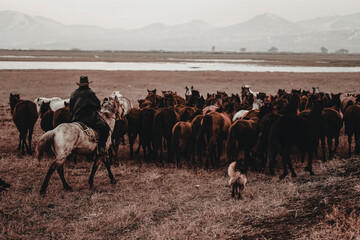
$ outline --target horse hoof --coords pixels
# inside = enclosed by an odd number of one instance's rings
[[[288,174],[283,174],[278,178],[281,180],[283,180],[287,175]]]
[[[40,190],[40,195],[43,196],[45,195],[46,191],[47,190]]]
[[[73,188],[71,186],[67,186],[63,188],[67,191],[68,191],[72,192],[73,190]]]
[[[109,182],[112,184],[116,184],[117,181],[114,179],[113,179]]]
[[[292,178],[296,178],[298,176],[295,174],[296,173],[292,174]]]

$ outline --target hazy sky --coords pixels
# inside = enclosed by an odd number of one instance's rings
[[[360,12],[360,0],[103,0],[99,1],[91,0],[0,0],[0,10],[8,10],[19,11],[34,16],[42,16],[50,18],[65,24],[86,24],[95,25],[108,28],[123,28],[130,29],[142,27],[152,23],[159,22],[171,25],[184,23],[196,19],[200,19],[217,26],[224,26],[239,23],[249,19],[256,15],[268,12],[285,18],[292,21],[303,20],[322,16],[345,15]]]

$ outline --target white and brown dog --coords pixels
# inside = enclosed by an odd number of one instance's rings
[[[244,189],[245,185],[246,185],[247,181],[246,173],[242,173],[240,170],[240,163],[239,161],[235,161],[231,163],[228,168],[228,174],[230,178],[229,183],[229,184],[232,188],[232,196],[234,199],[235,195],[238,195],[238,198],[241,199],[241,193]]]

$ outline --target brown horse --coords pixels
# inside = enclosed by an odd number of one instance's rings
[[[152,157],[152,149],[151,144],[152,146],[153,132],[153,123],[155,112],[156,111],[152,108],[143,108],[141,112],[141,118],[140,116],[141,122],[140,142],[143,150],[144,156],[144,161],[149,163]]]
[[[347,135],[348,139],[348,156],[350,159],[351,155],[351,150],[352,136],[355,135],[355,153],[358,154],[360,153],[360,105],[352,105],[347,108],[346,109],[344,114],[345,130],[345,134]]]
[[[48,102],[43,102],[40,107],[40,116],[41,120],[40,125],[43,131],[44,130],[46,132],[50,130],[54,129],[53,123],[53,119],[54,113],[51,109],[50,107],[50,103]]]
[[[65,101],[64,103],[65,107],[63,108],[58,109],[54,112],[53,121],[53,125],[55,129],[59,124],[66,123],[70,123],[71,121],[71,117],[70,106]]]
[[[181,122],[177,122],[174,126],[172,130],[172,150],[174,154],[175,155],[177,168],[180,168],[181,165],[180,160],[183,157],[188,160],[191,154],[190,148],[191,148],[190,144],[193,144],[193,141],[191,141],[191,134],[192,126],[190,122],[186,122],[182,121]]]
[[[254,152],[253,150],[257,142],[258,137],[259,133],[259,118],[256,117],[249,120],[240,119],[234,122],[230,127],[228,136],[227,141],[227,157],[229,163],[240,160],[238,158],[240,153],[244,150],[244,167],[247,172],[249,164],[254,168],[255,165],[253,161],[251,161],[250,153]]]
[[[329,159],[332,159],[334,154],[336,154],[337,148],[339,143],[339,139],[340,131],[342,127],[343,123],[340,113],[336,110],[332,108],[324,108],[322,113],[324,120],[324,132],[327,139],[328,149],[329,155]],[[334,150],[332,147],[332,143],[334,138],[335,140],[335,145]]]
[[[172,143],[171,145],[172,137],[172,131],[173,127],[180,119],[179,115],[175,110],[168,108],[162,108],[155,111],[154,115],[153,128],[153,140],[154,154],[156,155],[160,152],[160,161],[162,164],[163,158],[162,160],[163,141],[164,140],[166,144],[168,152],[168,163],[173,161],[172,156],[173,158],[172,151]]]
[[[127,132],[128,128],[128,123],[126,118],[124,117],[117,116],[116,119],[114,129],[111,136],[112,143],[112,147],[110,149],[111,157],[114,157],[114,162],[113,162],[115,166],[118,166],[119,164],[118,152],[120,143],[122,140],[122,142],[125,146],[125,140],[124,136]],[[114,152],[114,153],[112,152],[113,150]]]
[[[141,130],[141,121],[140,117],[141,113],[141,110],[137,108],[130,108],[127,112],[125,116],[126,120],[127,118],[128,126],[128,130],[127,130],[130,148],[130,159],[133,159],[134,157],[133,146],[136,139]],[[138,152],[140,148],[140,144],[139,142],[139,146],[136,152],[138,153]]]
[[[27,153],[32,154],[31,143],[34,126],[38,118],[38,114],[36,106],[34,102],[26,100],[20,100],[20,94],[14,94],[10,93],[10,101],[11,113],[13,117],[13,120],[19,132],[19,140],[18,151],[21,147],[22,154],[26,154],[25,153],[24,147],[26,147]],[[28,145],[26,142],[26,137],[28,133]]]
[[[223,142],[227,140],[228,131],[231,125],[231,121],[229,117],[226,113],[211,112],[204,116],[202,123],[202,133],[205,137],[206,141],[206,159],[205,166],[206,170],[209,166],[209,162],[214,168],[219,163],[220,157],[222,153],[222,148]]]

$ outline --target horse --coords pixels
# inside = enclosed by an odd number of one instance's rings
[[[275,158],[274,152],[276,152],[280,146],[282,156],[283,170],[283,174],[279,176],[281,181],[288,174],[287,167],[288,165],[293,177],[297,176],[293,168],[290,156],[293,145],[296,146],[300,149],[302,163],[306,153],[308,156],[308,163],[304,170],[309,172],[311,176],[314,175],[312,168],[312,163],[313,155],[317,141],[317,137],[314,128],[316,124],[322,117],[322,104],[319,102],[315,102],[311,110],[310,115],[306,118],[300,117],[296,114],[298,106],[298,102],[293,98],[288,104],[286,114],[275,121],[270,130],[268,142],[268,158]],[[270,163],[275,161],[273,159],[269,159]]]
[[[240,119],[242,118],[249,113],[249,111],[253,110],[257,110],[260,109],[261,106],[263,106],[264,102],[262,99],[257,99],[257,100],[253,102],[252,109],[250,110],[241,110],[235,113],[232,119],[232,122],[236,122],[235,121]],[[249,120],[251,118],[250,116]]]
[[[50,130],[54,129],[53,120],[54,112],[52,111],[50,107],[50,103],[43,102],[41,105],[40,110],[40,116],[41,120],[40,125],[42,130],[46,132]]]
[[[32,153],[31,143],[34,126],[38,118],[38,112],[36,108],[36,104],[34,102],[26,100],[21,100],[19,94],[14,94],[10,93],[10,101],[11,113],[13,118],[13,122],[14,122],[19,132],[19,138],[18,151],[21,147],[21,152],[24,156],[25,152],[24,146],[26,147],[27,153],[31,155]],[[28,133],[28,145],[26,142],[26,137]]]
[[[181,121],[190,121],[196,116],[203,113],[202,112],[200,109],[199,109],[195,107],[190,107],[186,106],[186,107],[181,108],[178,113],[179,113],[179,118],[180,116]]]
[[[71,100],[67,99],[65,100],[58,97],[47,98],[43,97],[37,97],[34,101],[36,105],[38,113],[40,110],[41,104],[45,102],[46,103],[50,103],[50,106],[51,110],[55,112],[58,109],[65,107],[65,103],[69,104],[69,101]]]
[[[227,147],[227,157],[229,163],[240,160],[238,158],[240,152],[244,150],[244,166],[246,172],[249,164],[254,168],[255,165],[253,161],[250,162],[251,159],[250,154],[253,150],[257,142],[258,137],[259,133],[259,118],[253,118],[249,120],[240,119],[234,122],[230,127],[226,145]]]
[[[53,119],[53,127],[55,128],[59,125],[63,123],[70,123],[71,121],[71,116],[70,105],[65,102],[64,103],[65,107],[63,108],[58,109],[54,112]]]
[[[341,130],[343,123],[340,113],[336,110],[332,108],[324,108],[322,113],[324,121],[324,133],[327,139],[328,149],[329,155],[329,159],[332,159],[334,154],[336,154],[339,141],[340,130]],[[333,150],[332,148],[332,143],[334,138],[335,140],[335,146]]]
[[[172,150],[175,156],[176,160],[176,165],[179,169],[181,165],[180,161],[181,157],[185,157],[185,159],[189,159],[191,153],[190,148],[192,147],[189,145],[194,143],[195,142],[191,141],[191,136],[192,124],[189,122],[180,121],[175,124],[172,130]],[[194,166],[194,161],[193,164]]]
[[[144,156],[144,161],[146,162],[150,162],[152,155],[152,147],[151,147],[153,136],[153,122],[155,113],[155,109],[151,108],[145,108],[141,110],[140,122],[141,122],[140,142],[143,150]]]
[[[118,116],[117,115],[114,128],[112,133],[111,136],[112,145],[110,150],[109,153],[111,153],[111,157],[114,157],[114,165],[118,166],[119,165],[118,152],[120,143],[122,140],[123,145],[125,145],[125,140],[124,135],[127,133],[128,125],[127,119],[125,117],[121,118],[122,117]],[[114,152],[114,153],[112,152],[113,150]]]
[[[72,187],[66,182],[64,175],[64,164],[66,160],[72,153],[83,154],[90,154],[95,152],[97,148],[97,142],[87,134],[88,128],[86,132],[80,123],[65,123],[58,126],[54,129],[45,133],[40,139],[36,147],[36,156],[40,161],[44,153],[46,153],[50,156],[56,157],[55,159],[51,164],[41,187],[40,194],[44,196],[51,176],[55,170],[57,170],[65,190],[71,191]],[[112,132],[115,125],[115,119],[118,114],[118,102],[116,98],[109,97],[109,100],[103,103],[99,114],[107,122]],[[108,175],[112,184],[117,183],[111,171],[109,159],[105,156],[100,158],[108,171]],[[99,156],[96,155],[88,182],[91,188],[93,187],[93,181],[95,173],[98,167],[99,160]],[[110,149],[111,141],[111,136],[109,136],[106,143],[106,150]]]
[[[360,153],[360,105],[352,105],[347,108],[346,109],[344,113],[345,133],[347,135],[348,139],[348,156],[350,159],[351,155],[351,150],[352,136],[355,135],[355,153],[358,154]]]
[[[118,91],[113,91],[113,92],[110,96],[114,97],[117,96],[117,98],[121,107],[121,108],[123,111],[121,113],[121,117],[124,117],[125,113],[131,108],[133,107],[132,103],[131,102],[128,98],[124,96]]]
[[[163,159],[162,160],[163,139],[166,143],[168,154],[168,158],[167,162],[169,163],[173,161],[172,156],[173,158],[172,151],[172,143],[171,145],[172,137],[172,131],[173,127],[176,123],[180,121],[180,118],[178,114],[175,110],[168,108],[162,108],[155,111],[153,123],[153,145],[155,156],[160,152],[160,160],[161,164]]]
[[[140,134],[141,130],[141,120],[140,116],[141,114],[141,110],[137,108],[130,108],[125,115],[125,117],[127,120],[128,124],[128,128],[127,132],[129,141],[130,151],[130,159],[132,159],[134,158],[134,154],[133,147],[135,141],[138,135]],[[136,149],[136,153],[138,153],[140,149],[140,142],[137,151]]]
[[[206,144],[206,158],[205,167],[207,170],[210,162],[213,168],[219,163],[220,157],[222,153],[222,146],[223,142],[227,140],[228,131],[231,125],[231,121],[229,117],[226,113],[210,112],[203,117],[202,124],[202,136],[205,136]]]

